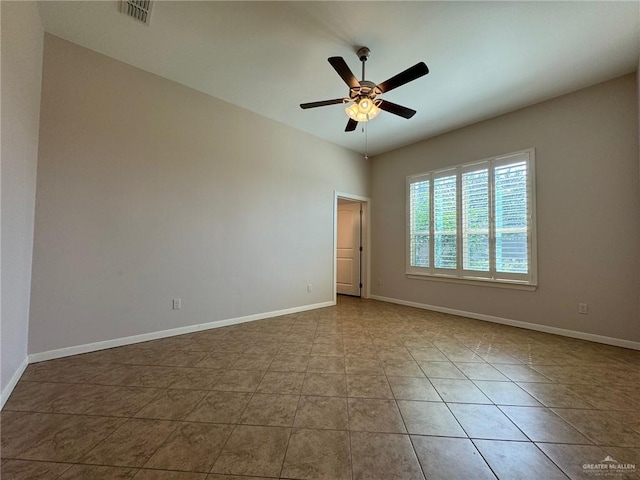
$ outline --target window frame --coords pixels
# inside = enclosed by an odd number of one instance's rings
[[[537,273],[536,194],[535,163],[535,148],[518,151],[408,176],[406,178],[406,232],[405,245],[406,277],[414,279],[434,280],[517,288],[536,288],[538,284]],[[528,274],[503,273],[496,271],[496,229],[495,206],[495,167],[516,163],[521,160],[525,160],[527,169],[527,240]],[[463,256],[463,187],[462,176],[466,173],[488,169],[489,246],[489,271],[471,270],[464,269]],[[450,175],[453,171],[456,177],[456,222],[457,226],[456,239],[457,260],[455,269],[435,268],[434,179]],[[429,267],[411,266],[411,184],[429,180]]]

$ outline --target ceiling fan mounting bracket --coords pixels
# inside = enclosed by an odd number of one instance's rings
[[[369,48],[367,47],[362,47],[357,50],[356,54],[357,54],[360,61],[363,62],[367,61],[367,60],[371,53]]]

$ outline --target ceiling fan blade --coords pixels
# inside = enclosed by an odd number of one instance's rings
[[[414,116],[417,112],[414,110],[408,108],[382,99],[378,106],[380,109],[388,112],[402,117],[408,119]]]
[[[346,132],[354,131],[356,129],[358,122],[352,119],[349,119],[345,129],[345,133]]]
[[[414,80],[429,73],[429,69],[424,62],[419,62],[419,63],[394,76],[378,85],[377,88],[381,93],[385,93],[391,90],[401,86]]]
[[[300,104],[301,109],[306,109],[319,107],[337,104],[345,103],[345,99],[343,98],[340,98],[336,99],[322,101],[314,102]]]
[[[331,57],[327,59],[329,62],[344,81],[350,88],[356,88],[360,87],[360,83],[354,75],[342,57]]]

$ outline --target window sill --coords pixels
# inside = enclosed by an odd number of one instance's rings
[[[530,284],[511,281],[505,281],[471,277],[454,277],[443,275],[432,275],[422,274],[406,273],[406,277],[410,279],[432,281],[470,285],[518,290],[529,291],[537,291],[537,285]]]

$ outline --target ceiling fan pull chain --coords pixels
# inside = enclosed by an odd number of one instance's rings
[[[365,136],[365,150],[364,159],[367,160],[368,160],[368,122],[367,122],[363,124],[363,129]]]

